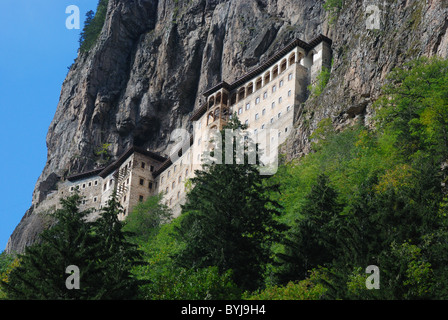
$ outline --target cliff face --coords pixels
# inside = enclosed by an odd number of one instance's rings
[[[326,13],[322,8],[323,1],[295,0],[158,0],[119,1],[110,0],[105,24],[95,47],[88,53],[80,54],[64,81],[58,106],[47,136],[48,160],[37,182],[33,196],[33,204],[13,233],[7,246],[7,251],[22,251],[25,246],[33,242],[44,226],[43,220],[34,208],[54,187],[58,180],[72,173],[93,169],[101,164],[95,153],[104,143],[111,143],[111,157],[118,155],[132,144],[164,153],[169,147],[170,132],[177,127],[189,128],[189,113],[201,103],[201,93],[221,80],[232,81],[269,58],[272,54],[295,38],[307,41],[322,33],[333,40],[333,64],[331,77],[326,89],[320,97],[308,100],[296,121],[296,128],[289,138],[284,150],[289,159],[308,152],[308,137],[321,119],[331,117],[337,127],[343,127],[358,118],[369,121],[371,103],[376,99],[387,74],[392,68],[420,55],[433,55],[448,56],[448,6],[440,1],[387,1],[378,5],[382,11],[380,30],[367,30],[365,8],[360,1],[349,1],[331,26],[326,21]]]

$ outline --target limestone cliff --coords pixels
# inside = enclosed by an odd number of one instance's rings
[[[47,135],[48,160],[35,186],[32,205],[12,235],[6,251],[20,251],[34,240],[45,225],[41,217],[33,208],[45,198],[59,180],[72,173],[93,169],[102,163],[95,153],[104,143],[111,143],[111,157],[117,156],[132,144],[150,148],[163,154],[169,146],[170,133],[177,127],[189,128],[189,114],[201,104],[201,92],[222,80],[230,82],[263,62],[280,48],[296,38],[309,41],[320,33],[332,39],[334,60],[330,80],[325,91],[320,97],[309,100],[296,120],[296,128],[288,140],[284,150],[290,159],[308,151],[308,137],[321,119],[331,117],[337,127],[343,127],[358,118],[368,121],[371,104],[376,98],[388,72],[394,67],[420,55],[433,55],[448,56],[448,10],[446,1],[387,1],[378,3],[381,13],[380,30],[366,29],[366,4],[361,1],[347,1],[332,24],[328,24],[328,14],[322,7],[324,1],[297,0],[145,0],[128,1],[110,0],[106,20],[101,34],[94,48],[79,55],[63,84],[59,103]]]

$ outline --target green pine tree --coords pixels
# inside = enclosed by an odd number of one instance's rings
[[[56,222],[54,226],[40,234],[40,243],[27,247],[24,254],[20,255],[20,266],[14,269],[9,275],[8,283],[1,283],[9,299],[85,299],[89,297],[94,289],[98,280],[95,258],[98,247],[98,240],[91,232],[91,223],[83,221],[90,212],[78,210],[80,202],[80,196],[76,194],[61,201],[63,208],[54,212],[52,216]],[[81,285],[79,290],[75,289],[68,290],[66,286],[66,279],[70,276],[66,272],[66,268],[72,264],[79,268]]]
[[[301,211],[301,218],[297,219],[294,226],[290,229],[286,236],[282,241],[285,249],[283,253],[277,253],[279,269],[276,276],[280,283],[287,283],[288,281],[301,280],[305,279],[311,269],[327,265],[332,262],[336,253],[336,239],[335,234],[340,219],[339,215],[341,207],[337,200],[338,196],[337,192],[330,186],[328,177],[324,174],[320,174],[315,184],[312,188],[310,192],[305,198],[305,202]]]
[[[267,186],[264,182],[264,178],[260,175],[256,165],[248,164],[246,152],[244,164],[236,164],[236,142],[233,142],[233,164],[225,164],[223,151],[223,159],[222,164],[213,163],[204,165],[202,171],[195,171],[196,176],[192,180],[193,188],[187,195],[186,204],[182,207],[182,211],[185,216],[178,231],[178,236],[186,245],[177,257],[176,261],[183,266],[192,268],[217,266],[221,273],[232,269],[234,282],[244,289],[252,290],[257,288],[261,285],[263,272],[270,261],[271,244],[279,239],[279,232],[284,230],[285,226],[279,223],[276,218],[281,212],[280,205],[269,198],[268,193],[274,191],[275,187]],[[225,129],[247,129],[239,121],[235,115],[229,122]],[[222,131],[223,142],[225,146],[225,135]]]
[[[132,234],[123,230],[125,224],[118,219],[119,214],[122,213],[122,208],[114,193],[101,212],[100,218],[95,221],[93,229],[96,235],[100,240],[100,248],[96,255],[98,260],[98,267],[101,271],[102,277],[102,283],[98,288],[98,292],[95,298],[102,299],[132,299],[137,297],[138,291],[138,287],[141,282],[135,279],[131,273],[133,267],[141,264],[142,254],[135,244],[131,243],[128,239]]]
[[[78,193],[61,201],[63,208],[56,211],[52,215],[56,222],[51,228],[42,232],[40,236],[41,241],[27,248],[24,254],[20,255],[20,265],[11,272],[8,277],[8,282],[0,283],[9,299],[31,299],[35,300],[74,299],[130,299],[136,297],[139,282],[132,277],[130,273],[131,268],[138,263],[141,256],[137,248],[126,240],[126,235],[122,230],[122,224],[117,217],[120,210],[119,204],[114,196],[102,210],[100,218],[93,222],[87,222],[86,218],[91,211],[78,211],[81,199]],[[66,281],[71,275],[66,272],[68,266],[76,266],[79,270],[79,288],[71,289],[67,288]]]

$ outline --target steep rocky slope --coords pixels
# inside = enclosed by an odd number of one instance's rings
[[[111,156],[117,156],[131,144],[147,147],[163,153],[169,148],[170,131],[178,127],[189,128],[188,116],[201,102],[201,92],[223,79],[230,82],[261,63],[277,50],[296,37],[308,41],[321,33],[332,38],[334,59],[330,80],[324,93],[319,97],[308,100],[296,120],[296,128],[284,148],[289,159],[308,152],[308,137],[321,119],[331,117],[337,127],[342,127],[359,118],[368,121],[372,102],[376,99],[387,74],[392,68],[420,55],[433,55],[448,56],[448,6],[446,1],[387,1],[378,3],[381,13],[380,30],[366,29],[366,5],[359,1],[347,1],[333,24],[328,24],[327,13],[322,7],[324,1],[294,0],[144,0],[128,1],[110,0],[105,24],[96,46],[88,53],[80,54],[64,81],[58,106],[47,136],[48,160],[37,182],[33,196],[36,202],[42,201],[58,180],[72,173],[92,169],[100,164],[95,152],[105,143],[111,143]],[[33,212],[33,205],[25,215],[8,242],[7,251],[20,251],[34,240],[44,226],[43,218]]]

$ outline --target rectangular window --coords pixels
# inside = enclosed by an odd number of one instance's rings
[[[144,197],[141,195],[139,197],[139,201],[142,202],[143,202]]]
[[[281,112],[279,113],[278,114],[278,118],[282,117],[281,116]]]
[[[260,97],[257,97],[255,101],[255,104],[258,104],[260,101]]]
[[[247,103],[246,106],[246,110],[249,110],[250,108],[250,103]]]
[[[145,168],[145,164],[146,166],[145,162],[142,162],[141,167],[141,168]]]
[[[242,114],[243,108],[239,108],[238,110],[238,114]]]
[[[290,97],[292,93],[292,91],[290,89],[288,92],[288,97]]]
[[[272,87],[272,91],[273,93],[276,92],[276,85],[275,85]]]
[[[263,109],[262,111],[262,115],[265,115],[266,111],[266,109]]]
[[[265,100],[267,97],[267,92],[268,91],[264,92],[263,97]]]
[[[282,79],[279,83],[279,87],[282,87],[284,83],[284,82]]]
[[[291,72],[288,76],[288,80],[292,80],[293,79],[293,75]]]
[[[292,106],[287,106],[287,112],[289,112],[291,107]]]
[[[245,120],[245,125],[248,126],[249,125],[249,121],[247,120]]]
[[[144,179],[140,179],[139,183],[141,184],[139,185],[144,185]]]
[[[272,102],[271,107],[272,110],[275,106],[275,102]]]
[[[279,97],[278,101],[279,105],[282,101],[282,97]]]
[[[259,115],[258,112],[255,116],[255,120],[258,120],[259,119]]]

